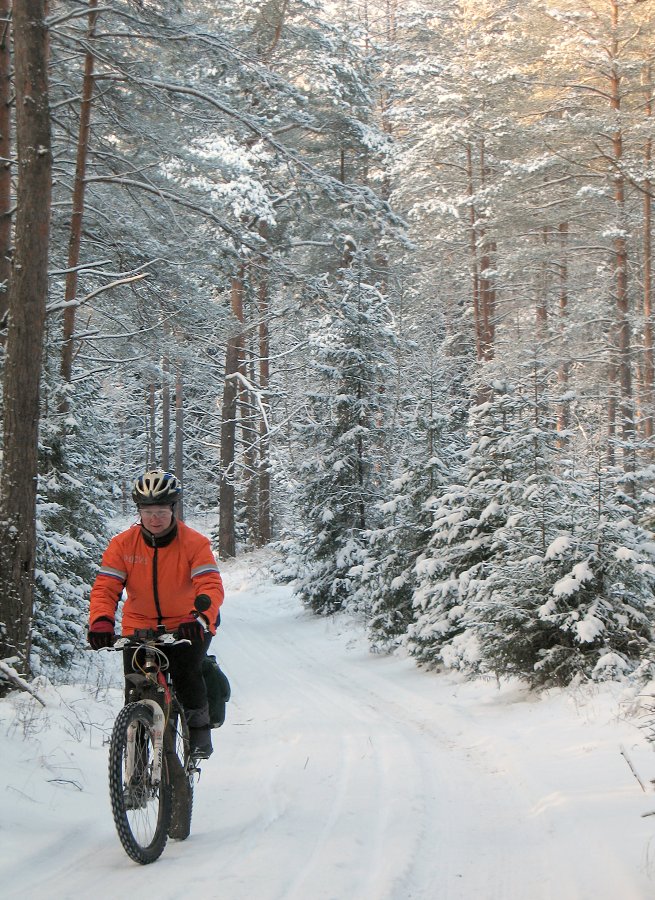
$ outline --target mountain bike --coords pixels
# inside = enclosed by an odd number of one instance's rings
[[[117,716],[111,736],[109,755],[109,783],[112,813],[119,838],[129,857],[137,863],[146,864],[156,861],[162,853],[169,837],[180,840],[186,839],[190,832],[193,803],[194,780],[199,774],[198,761],[190,753],[188,729],[183,708],[176,698],[168,670],[168,661],[163,648],[190,642],[176,638],[175,633],[143,629],[116,640],[110,650],[133,651],[133,673],[126,675],[126,703]]]

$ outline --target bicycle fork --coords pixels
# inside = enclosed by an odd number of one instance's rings
[[[145,699],[138,701],[152,710],[153,722],[151,733],[154,753],[150,777],[153,785],[158,785],[161,781],[163,753],[163,738],[166,721],[164,713],[160,705],[152,700]],[[128,726],[127,739],[127,750],[125,778],[129,782],[135,773],[139,756],[139,749],[137,745],[137,738],[138,722],[133,722]]]

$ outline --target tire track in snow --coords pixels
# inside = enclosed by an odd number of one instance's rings
[[[614,855],[606,815],[593,816],[608,800],[607,785],[622,784],[616,772],[593,783],[584,773],[584,753],[566,753],[552,785],[538,768],[555,771],[547,755],[550,745],[534,746],[547,725],[559,729],[558,707],[548,703],[552,722],[537,714],[535,732],[526,734],[526,705],[514,717],[511,701],[485,703],[483,691],[476,687],[472,697],[452,680],[427,675],[400,660],[372,656],[343,633],[344,620],[317,619],[304,613],[286,588],[235,582],[243,562],[225,567],[228,599],[225,620],[214,649],[234,685],[226,725],[214,734],[215,756],[205,764],[195,798],[192,834],[186,842],[170,842],[156,866],[139,867],[126,857],[113,830],[106,785],[106,753],[96,733],[93,746],[73,751],[85,776],[85,791],[75,795],[76,829],[41,835],[24,872],[8,865],[7,898],[44,897],[67,900],[93,892],[94,900],[105,900],[145,891],[161,900],[178,900],[182,893],[203,900],[579,900],[645,900],[653,895],[637,867],[649,865],[647,836],[635,851],[635,871],[628,870],[632,857]],[[644,820],[643,835],[652,832],[652,820]],[[31,772],[36,784],[42,780],[37,768]],[[576,803],[576,815],[566,815],[571,804]],[[97,712],[106,721],[107,708]]]
[[[267,720],[272,744],[295,738],[297,754],[288,756],[286,767],[273,773],[273,789],[290,800],[269,838],[274,844],[282,834],[295,835],[295,870],[292,852],[280,860],[266,896],[281,900],[344,900],[353,896],[360,900],[434,900],[467,900],[474,895],[490,900],[552,900],[582,900],[586,895],[580,879],[575,850],[563,855],[550,817],[534,813],[544,788],[528,769],[518,768],[510,744],[484,732],[484,722],[440,690],[441,703],[417,689],[423,673],[414,671],[398,684],[398,662],[346,651],[333,623],[306,615],[279,590],[281,605],[277,608],[266,595],[251,592],[243,615],[232,615],[224,646],[234,660],[234,671],[251,670],[244,684],[244,700],[257,708],[260,692],[282,698],[278,713]],[[618,866],[609,883],[624,883],[625,899],[641,900]],[[605,895],[594,890],[595,900],[615,900],[611,889]],[[307,794],[314,797],[314,819],[307,807]],[[437,685],[433,676],[423,676],[423,685]],[[290,785],[295,779],[305,784],[297,793]]]
[[[436,808],[455,810],[462,797],[451,798],[458,785],[452,783],[452,740],[442,731],[414,721],[389,695],[390,683],[386,684],[387,697],[375,696],[360,670],[339,657],[337,665],[346,669],[333,672],[335,646],[325,639],[320,623],[298,614],[280,617],[262,608],[256,610],[259,619],[253,631],[246,620],[240,626],[244,634],[229,636],[243,667],[256,669],[264,657],[271,672],[284,668],[284,697],[294,704],[295,728],[302,730],[302,741],[310,756],[317,751],[315,734],[329,744],[345,730],[346,750],[338,761],[339,769],[334,773],[334,760],[324,759],[319,765],[332,775],[332,798],[321,802],[318,814],[325,821],[321,829],[294,821],[295,810],[289,811],[288,828],[298,833],[304,859],[297,875],[287,884],[279,873],[280,884],[273,896],[290,900],[304,896],[320,898],[355,896],[359,898],[407,897],[409,888],[416,893],[433,883],[443,889],[445,882],[452,881],[456,889],[466,867],[451,863],[451,852],[440,852],[452,845],[451,823],[433,824]],[[270,643],[271,632],[263,623],[274,624],[282,641]],[[511,868],[501,887],[503,900],[514,895],[508,890]],[[356,846],[343,846],[343,835],[357,835]],[[478,809],[478,817],[487,820],[491,812],[483,797],[484,817]],[[468,805],[481,804],[469,790]],[[438,760],[445,752],[447,759],[440,774]],[[466,794],[469,775],[461,785]],[[335,894],[335,881],[343,886]],[[489,886],[488,871],[482,880]],[[351,748],[360,747],[358,757]],[[327,652],[329,663],[321,657]]]
[[[259,622],[252,632],[248,622],[239,625],[229,639],[240,670],[260,671],[262,658],[271,673],[283,672],[283,688],[274,674],[273,694],[281,691],[291,711],[281,711],[273,740],[289,741],[289,730],[296,736],[302,770],[293,776],[306,782],[304,793],[320,799],[310,821],[303,820],[302,804],[289,812],[288,826],[302,846],[297,873],[291,867],[289,884],[282,877],[275,895],[283,898],[350,896],[380,898],[381,881],[393,880],[413,850],[415,828],[409,827],[415,812],[418,784],[416,776],[417,769],[411,744],[398,732],[389,733],[389,724],[377,709],[349,696],[331,669],[335,663],[329,643],[327,659],[322,659],[324,639],[314,642],[307,633],[307,618],[296,611],[288,619],[286,641],[271,643],[271,632]],[[342,893],[333,894],[335,874],[343,871]],[[291,635],[298,629],[303,639],[294,642]],[[257,610],[264,620],[270,618],[266,610]],[[279,616],[270,616],[280,628]],[[278,779],[283,780],[287,773],[277,773]]]

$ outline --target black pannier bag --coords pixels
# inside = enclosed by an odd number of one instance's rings
[[[208,699],[210,724],[210,728],[218,728],[224,723],[226,714],[226,703],[230,700],[231,692],[230,684],[226,675],[220,668],[214,655],[207,655],[202,661],[202,673],[206,684]]]

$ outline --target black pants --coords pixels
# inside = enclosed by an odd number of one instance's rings
[[[212,639],[211,634],[206,634],[203,643],[182,644],[162,650],[169,661],[169,669],[176,694],[188,717],[190,726],[200,727],[208,724],[207,691],[201,667]],[[138,672],[139,654],[137,653],[136,668],[133,664],[135,654],[133,650],[124,650],[123,655],[124,673]]]

